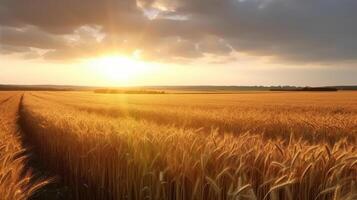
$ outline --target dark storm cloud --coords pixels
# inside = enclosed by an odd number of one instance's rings
[[[28,47],[33,47],[50,50],[43,56],[47,58],[66,59],[94,55],[99,52],[114,50],[127,54],[137,49],[143,50],[143,56],[151,59],[174,58],[194,59],[202,57],[206,54],[221,56],[228,55],[233,51],[259,56],[270,56],[281,61],[307,63],[313,62],[330,63],[349,61],[357,61],[357,27],[355,23],[357,16],[357,1],[353,0],[137,0],[61,0],[2,0],[0,3],[1,45]],[[83,34],[78,32],[79,27],[95,26],[102,27],[95,33]],[[103,38],[99,40],[89,34],[103,34]],[[80,40],[70,40],[71,36],[77,36]]]
[[[60,0],[62,1],[54,0],[2,0],[0,7],[0,22],[6,25],[12,25],[19,26],[29,24],[37,26],[47,31],[60,34],[69,33],[78,27],[87,24],[95,24],[102,25],[112,23],[117,26],[121,26],[125,25],[129,26],[130,22],[135,20],[135,18],[140,18],[141,14],[136,5],[135,1],[129,0]]]

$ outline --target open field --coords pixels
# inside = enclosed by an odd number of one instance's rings
[[[19,127],[17,126],[18,110],[21,95],[18,93],[8,92],[10,93],[1,93],[0,94],[0,195],[0,199],[7,200],[23,200],[27,199],[40,188],[47,184],[48,181],[32,180],[33,174],[26,165],[26,155],[25,157],[26,150],[22,145]]]
[[[20,119],[17,124],[23,129],[22,133],[32,147],[33,152],[44,167],[60,178],[69,199],[198,199],[241,199],[357,199],[357,92],[309,93],[277,92],[228,94],[98,94],[87,92],[26,92],[24,93],[1,93],[0,102],[4,101],[13,105],[5,107],[15,113],[19,110]],[[16,137],[13,131],[7,131],[6,135]],[[15,122],[14,116],[5,116]]]

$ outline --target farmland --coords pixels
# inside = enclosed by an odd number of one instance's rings
[[[249,92],[233,94],[100,94],[89,92],[9,92],[0,94],[1,111],[2,127],[9,127],[0,136],[14,139],[1,140],[5,146],[15,142],[13,153],[15,158],[22,147],[15,126],[19,126],[22,130],[20,135],[25,138],[41,164],[67,188],[66,193],[68,199],[159,199],[166,200],[255,199],[357,199],[357,92],[345,92],[312,93],[304,92]],[[46,181],[35,183],[30,182],[21,184],[34,187],[33,191],[46,184]],[[19,165],[19,170],[23,167],[22,159],[15,159],[15,165]],[[18,187],[16,176],[11,182]],[[30,195],[27,190],[21,189],[24,194]],[[7,166],[1,166],[1,170],[6,170]],[[47,192],[39,189],[38,194]]]
[[[9,199],[23,200],[27,199],[39,189],[47,184],[47,180],[33,180],[33,174],[26,164],[27,157],[25,148],[22,145],[20,131],[17,125],[18,113],[18,109],[21,94],[9,92],[7,93],[0,93],[0,189],[1,199],[8,200]]]

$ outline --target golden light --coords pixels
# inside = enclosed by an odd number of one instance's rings
[[[102,78],[106,79],[113,84],[127,85],[131,85],[135,80],[144,76],[148,72],[150,68],[152,68],[150,64],[139,60],[135,58],[135,55],[131,58],[118,55],[109,55],[111,56],[106,56],[90,59],[85,61],[86,65],[90,67],[92,71]]]

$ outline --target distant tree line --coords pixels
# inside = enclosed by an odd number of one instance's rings
[[[285,85],[283,86],[144,86],[133,88],[114,88],[116,87],[108,88],[88,86],[81,86],[59,85],[0,85],[0,91],[93,91],[97,91],[97,93],[134,93],[139,94],[166,93],[162,91],[176,90],[185,91],[199,91],[216,92],[247,91],[326,91],[349,90],[357,90],[357,85],[345,86],[336,86],[314,87],[301,87]]]
[[[52,87],[38,86],[25,86],[7,85],[0,85],[0,91],[72,91],[75,89],[67,88]]]
[[[281,87],[283,88],[274,88],[269,90],[272,91],[327,91],[331,92],[338,91],[338,89],[333,87],[311,87],[295,88],[287,88]]]

